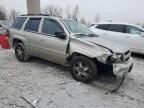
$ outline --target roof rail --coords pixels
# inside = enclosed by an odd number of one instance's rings
[[[47,14],[24,14],[20,16],[50,16],[55,17],[64,18],[61,16],[55,16]]]
[[[48,14],[22,14],[24,15],[20,15],[23,16],[51,16]]]

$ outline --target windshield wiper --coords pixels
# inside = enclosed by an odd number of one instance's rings
[[[77,36],[88,36],[86,34],[80,33],[77,33],[73,35]]]
[[[87,34],[87,36],[92,37],[100,37],[98,35],[94,34]]]
[[[100,37],[98,35],[94,34],[86,34],[82,33],[73,34],[76,36],[89,37]]]

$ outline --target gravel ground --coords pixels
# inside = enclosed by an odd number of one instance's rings
[[[33,102],[38,99],[38,103],[36,104],[36,108],[144,108],[144,57],[134,56],[134,67],[131,73],[129,73],[124,82],[122,87],[115,93],[107,92],[116,86],[107,80],[108,79],[102,80],[96,80],[89,84],[85,84],[77,82],[72,78],[68,70],[64,67],[38,58],[34,58],[27,62],[23,63],[16,60],[13,50],[8,50],[0,49],[0,108],[32,108],[21,96],[25,98],[31,102]]]

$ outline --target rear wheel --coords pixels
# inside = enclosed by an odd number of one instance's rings
[[[92,59],[89,58],[84,56],[76,56],[78,57],[74,57],[71,62],[70,65],[70,70],[71,74],[75,80],[85,83],[87,83],[95,79],[93,78],[96,78],[97,74],[97,67],[95,63]]]
[[[20,61],[26,61],[30,58],[29,57],[26,53],[25,47],[24,47],[23,43],[15,43],[14,50],[15,48],[15,54],[16,58]]]

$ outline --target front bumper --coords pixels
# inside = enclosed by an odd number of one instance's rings
[[[121,63],[117,63],[113,64],[113,74],[117,76],[117,77],[121,77],[126,75],[126,74],[132,70],[133,66],[133,61],[131,57],[127,62],[123,63],[119,64]]]

